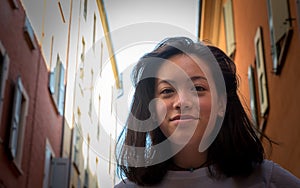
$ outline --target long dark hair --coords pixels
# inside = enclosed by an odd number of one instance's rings
[[[243,107],[237,94],[238,86],[238,81],[235,64],[223,51],[216,47],[212,46],[206,46],[199,42],[195,42],[188,38],[184,37],[176,37],[163,40],[152,52],[146,54],[139,60],[132,73],[133,82],[135,86],[135,91],[131,108],[131,115],[127,120],[125,127],[117,142],[116,153],[118,164],[118,169],[121,176],[125,175],[129,180],[139,185],[154,185],[160,182],[164,177],[168,170],[170,163],[170,159],[154,165],[143,167],[129,165],[128,162],[132,156],[130,151],[124,146],[144,147],[146,148],[161,143],[167,139],[158,127],[148,132],[141,132],[127,128],[130,126],[140,127],[151,126],[151,121],[147,121],[149,125],[136,121],[135,118],[139,120],[146,120],[151,117],[151,113],[149,109],[149,102],[154,99],[155,87],[155,78],[147,76],[156,72],[161,64],[167,59],[179,54],[192,54],[202,58],[201,50],[203,47],[208,48],[218,63],[224,79],[226,88],[227,103],[225,115],[221,128],[216,138],[207,150],[207,163],[209,170],[211,176],[217,178],[221,176],[233,177],[240,176],[247,176],[252,172],[255,165],[262,163],[264,156],[264,150],[259,138],[257,136],[253,125]],[[152,159],[153,155],[149,155],[145,148],[145,152],[141,157],[146,161]]]

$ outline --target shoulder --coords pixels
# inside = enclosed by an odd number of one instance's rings
[[[268,160],[264,160],[264,161],[262,164],[262,169],[265,176],[268,180],[270,187],[300,187],[300,179],[295,176],[290,172],[279,165],[273,162]]]
[[[131,182],[127,179],[124,180],[115,185],[114,188],[136,188],[137,187],[136,184],[135,184],[132,182]]]

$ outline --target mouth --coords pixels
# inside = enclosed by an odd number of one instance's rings
[[[187,121],[194,120],[198,120],[201,118],[190,115],[175,115],[177,116],[172,116],[174,117],[170,118],[170,121]]]

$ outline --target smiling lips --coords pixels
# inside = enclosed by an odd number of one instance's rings
[[[177,115],[175,116],[171,118],[170,117],[170,121],[189,121],[194,120],[198,120],[200,119],[191,115]]]

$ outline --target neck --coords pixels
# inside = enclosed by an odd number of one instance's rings
[[[205,166],[206,165],[207,157],[207,152],[199,152],[198,150],[198,146],[195,147],[191,146],[186,146],[173,157],[172,160],[171,170],[185,170],[192,171],[195,169],[197,169]]]

